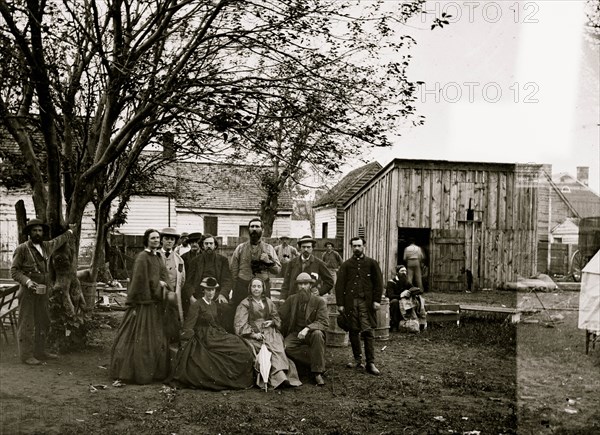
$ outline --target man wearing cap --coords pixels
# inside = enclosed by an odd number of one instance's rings
[[[186,271],[184,267],[184,261],[180,255],[174,251],[174,247],[177,242],[179,235],[174,228],[166,227],[160,233],[161,249],[158,251],[167,270],[169,279],[168,283],[170,287],[175,292],[177,301],[175,320],[167,332],[170,339],[175,340],[179,335],[179,325],[183,320],[182,289],[186,281]],[[176,321],[178,318],[179,322]]]
[[[281,271],[280,276],[285,277],[285,275],[289,262],[295,258],[299,255],[298,251],[293,246],[289,245],[290,238],[287,236],[281,236],[279,240],[281,243],[275,247],[275,250],[279,259],[281,263]]]
[[[415,244],[414,237],[409,240],[410,245],[405,248],[403,255],[403,259],[406,264],[407,270],[407,275],[409,282],[411,282],[413,286],[423,289],[421,269],[424,258],[423,250]]]
[[[342,264],[336,281],[336,300],[338,307],[338,311],[347,313],[350,317],[351,322],[349,335],[354,361],[347,363],[347,368],[363,368],[360,338],[362,336],[364,343],[366,362],[366,372],[375,375],[381,374],[375,365],[374,338],[374,330],[377,326],[376,311],[379,310],[383,291],[383,284],[381,271],[377,261],[364,255],[364,240],[360,237],[353,237],[350,242],[353,252],[353,256]]]
[[[188,240],[189,233],[185,232],[182,232],[179,240],[179,244],[176,246],[174,250],[180,255],[184,255],[186,253],[191,250]]]
[[[19,294],[18,341],[19,356],[22,362],[29,365],[41,365],[41,360],[56,359],[57,355],[50,353],[46,351],[46,338],[50,324],[48,305],[48,292],[46,286],[50,283],[48,277],[48,266],[49,258],[54,251],[69,241],[72,237],[76,228],[76,224],[70,224],[67,232],[49,241],[44,241],[44,231],[48,231],[48,227],[41,219],[31,219],[23,230],[23,234],[28,237],[28,241],[19,245],[14,252],[10,271],[12,279],[20,284]]]
[[[184,314],[187,317],[187,308],[190,304],[190,299],[196,292],[200,290],[200,285],[206,277],[214,277],[219,285],[214,296],[214,300],[218,303],[228,304],[227,298],[232,288],[232,279],[228,260],[225,256],[215,253],[218,248],[218,243],[215,237],[210,234],[205,234],[202,240],[203,254],[192,259],[189,268],[190,272],[186,279],[186,284],[183,290],[183,297],[185,309]]]
[[[250,240],[246,242],[239,244],[234,251],[230,263],[230,269],[234,281],[232,297],[230,303],[234,312],[239,304],[248,294],[248,288],[251,278],[258,277],[262,279],[265,284],[265,296],[270,298],[270,275],[277,275],[281,270],[281,264],[273,246],[261,240],[262,236],[262,221],[258,218],[253,218],[248,223]]]
[[[399,302],[400,302],[401,294],[406,290],[410,290],[411,285],[407,277],[407,271],[405,266],[399,265],[397,268],[397,272],[393,279],[387,282],[386,290],[386,294],[390,301],[390,328],[392,332],[398,331],[399,323],[402,319]]]
[[[335,283],[337,276],[337,272],[341,266],[343,262],[342,258],[338,252],[334,250],[334,244],[329,241],[325,243],[326,251],[322,255],[322,260],[326,265],[332,276]]]
[[[314,278],[315,282],[313,287],[313,291],[320,295],[325,295],[333,288],[334,282],[332,275],[324,262],[313,255],[313,251],[316,241],[311,236],[307,235],[300,238],[297,243],[301,253],[301,255],[290,262],[287,269],[282,286],[280,300],[284,300],[296,291],[296,283],[295,278],[302,272],[306,272]]]
[[[284,302],[279,311],[282,322],[281,332],[285,338],[284,341],[286,354],[296,362],[310,366],[315,382],[319,386],[324,386],[325,382],[322,375],[325,371],[325,333],[329,325],[329,315],[326,303],[324,299],[313,294],[311,288],[315,281],[308,273],[302,272],[293,280],[297,283],[298,291],[292,295]]]
[[[198,232],[194,232],[189,234],[188,239],[190,246],[190,250],[186,253],[182,255],[184,262],[186,272],[186,276],[190,274],[189,266],[194,258],[198,256],[202,253],[200,246],[200,242],[202,238],[202,233]]]

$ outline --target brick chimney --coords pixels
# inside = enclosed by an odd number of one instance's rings
[[[585,166],[581,166],[580,168],[579,165],[576,169],[577,173],[577,180],[586,186],[588,186],[589,180],[589,167]]]

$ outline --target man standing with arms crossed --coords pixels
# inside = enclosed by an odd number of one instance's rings
[[[354,361],[348,363],[346,367],[362,369],[363,367],[360,339],[361,335],[364,343],[366,363],[366,371],[373,375],[381,375],[375,364],[374,339],[374,329],[377,325],[376,312],[379,308],[383,292],[383,282],[381,270],[377,261],[364,255],[364,240],[360,237],[353,237],[350,242],[353,252],[353,256],[342,264],[339,271],[336,284],[336,299],[339,313],[346,312],[350,319],[350,328],[349,335]]]

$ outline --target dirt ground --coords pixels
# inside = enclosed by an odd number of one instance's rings
[[[343,367],[350,356],[350,348],[327,348],[327,385],[322,388],[315,386],[307,373],[301,373],[302,387],[264,392],[257,388],[241,391],[214,392],[185,389],[172,389],[159,383],[144,386],[128,385],[114,388],[106,370],[110,357],[110,347],[121,312],[95,314],[104,326],[98,330],[90,347],[42,366],[30,367],[19,362],[14,341],[0,347],[0,433],[79,434],[340,434],[477,434],[600,433],[600,343],[589,356],[584,353],[584,332],[577,329],[577,292],[542,294],[543,305],[549,310],[528,315],[519,325],[511,325],[501,319],[483,316],[462,317],[460,328],[450,323],[432,325],[422,334],[391,333],[389,340],[376,341],[377,362],[383,376],[377,377]],[[431,294],[426,297],[435,302],[466,302],[512,306],[529,304],[534,312],[539,301],[535,295],[500,292],[483,292],[472,294]]]

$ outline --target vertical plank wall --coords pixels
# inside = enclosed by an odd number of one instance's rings
[[[494,288],[502,283],[516,280],[517,275],[528,276],[536,272],[537,225],[537,191],[541,165],[529,165],[445,162],[447,161],[417,161],[396,159],[376,176],[346,204],[344,225],[345,239],[344,254],[346,258],[350,255],[348,240],[356,234],[361,226],[365,228],[366,254],[378,260],[386,278],[394,270],[398,257],[398,227],[431,229],[431,243],[429,247],[432,263],[441,261],[439,272],[446,277],[444,282],[436,282],[436,277],[432,275],[432,289],[456,289],[456,284],[443,284],[456,282],[456,276],[462,274],[461,268],[471,267],[480,287]],[[475,213],[475,222],[469,222],[465,219],[470,200]]]

